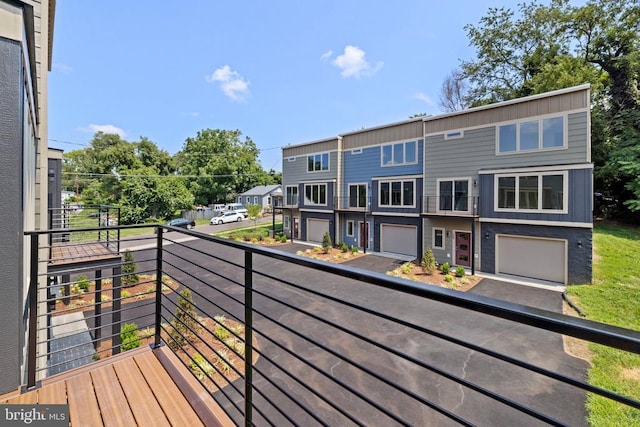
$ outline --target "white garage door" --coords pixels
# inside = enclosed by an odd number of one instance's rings
[[[552,239],[544,239],[510,236],[498,236],[496,267],[497,272],[561,283],[565,283],[567,261],[566,260],[566,240]]]
[[[316,242],[321,243],[323,239],[325,232],[329,232],[329,220],[311,219],[307,219],[307,240],[311,242]]]
[[[404,226],[385,224],[381,224],[381,251],[386,253],[406,255],[417,257],[417,227],[413,226]]]

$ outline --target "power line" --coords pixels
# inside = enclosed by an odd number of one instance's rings
[[[84,143],[52,139],[50,137],[49,141],[58,143],[74,145],[86,147],[91,147],[90,143]],[[280,149],[284,148],[284,146],[273,146],[275,147],[258,148],[259,152]],[[192,156],[209,156],[212,154],[206,153],[181,153],[181,155]],[[158,147],[161,150],[165,150]],[[171,156],[175,156],[177,153]]]

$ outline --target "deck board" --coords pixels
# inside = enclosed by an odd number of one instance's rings
[[[58,382],[43,386],[41,389],[37,390],[38,398],[38,404],[67,404],[66,388],[66,384],[63,380]]]
[[[130,407],[124,392],[121,387],[118,379],[112,365],[103,367],[91,372],[91,376],[100,411],[105,425],[129,427],[135,425],[136,421]]]
[[[103,423],[92,382],[90,373],[84,373],[67,380],[67,395],[69,407],[70,421],[72,425],[93,425],[98,426],[103,424]]]

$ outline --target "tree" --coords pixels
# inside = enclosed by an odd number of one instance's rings
[[[124,287],[132,286],[138,283],[139,277],[137,273],[137,265],[131,251],[127,249],[124,253],[124,257],[122,269],[123,276],[122,277],[122,283]]]
[[[254,222],[254,228],[257,227],[257,221],[260,216],[261,210],[262,212],[262,208],[260,205],[256,204],[246,204],[245,206],[247,210],[248,214],[248,218]]]
[[[186,288],[179,293],[178,306],[176,310],[174,319],[170,322],[173,327],[170,332],[170,335],[173,339],[170,345],[172,348],[176,348],[188,342],[192,342],[196,338],[200,328],[200,326],[197,320],[197,315],[190,290]]]
[[[331,237],[329,232],[325,232],[323,236],[322,245],[323,250],[325,254],[329,252],[331,250],[332,246],[332,242]]]
[[[467,106],[467,102],[469,87],[461,70],[456,69],[446,76],[440,91],[439,102],[445,112],[452,112],[464,110]]]
[[[420,265],[424,273],[430,275],[436,270],[436,263],[434,255],[431,248],[428,248],[424,253]]]

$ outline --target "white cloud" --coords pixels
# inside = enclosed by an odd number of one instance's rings
[[[374,74],[382,68],[384,62],[380,61],[373,65],[365,59],[366,52],[355,46],[349,45],[345,47],[343,54],[337,56],[332,62],[333,65],[341,69],[341,75],[345,78],[352,77],[359,78],[362,76],[370,76]]]
[[[435,102],[427,95],[421,92],[419,92],[415,94],[414,93],[413,98],[416,99],[420,100],[422,101],[428,105],[431,106],[435,106]]]
[[[67,75],[73,72],[73,68],[70,66],[63,63],[53,63],[52,66],[54,70],[58,71],[63,74]]]
[[[210,76],[205,76],[205,80],[210,83],[219,82],[221,89],[226,96],[235,101],[242,101],[250,94],[248,86],[251,83],[247,81],[237,72],[232,70],[227,64],[215,70]]]
[[[334,51],[330,50],[321,55],[320,59],[324,61],[328,60],[333,54],[333,52]]]
[[[126,136],[126,132],[123,129],[110,124],[104,125],[91,124],[86,127],[82,127],[77,129],[83,132],[89,132],[91,133],[102,132],[106,134],[116,134],[123,138]]]

